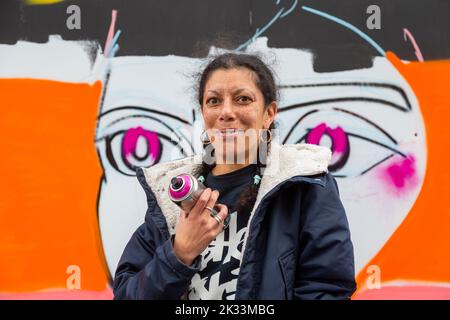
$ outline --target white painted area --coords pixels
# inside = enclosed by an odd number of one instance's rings
[[[49,37],[48,42],[43,44],[24,41],[19,41],[13,45],[0,44],[0,78],[21,78],[42,79],[76,83],[81,82],[86,82],[90,83],[96,80],[95,75],[93,78],[93,64],[86,49],[90,46],[96,46],[96,43],[85,41],[68,41],[62,40],[60,36],[54,35]]]
[[[105,253],[106,261],[113,277],[119,260],[125,247],[132,235],[140,225],[144,223],[144,219],[147,208],[147,204],[146,197],[140,185],[134,177],[134,179],[119,177],[120,173],[110,172],[106,182],[101,182],[101,194],[98,211],[102,214],[99,214],[99,223],[101,228],[103,248]]]
[[[135,176],[129,176],[135,173],[127,167],[123,160],[121,146],[122,139],[127,129],[139,127],[156,133],[161,137],[162,151],[160,163],[183,157],[182,147],[188,156],[194,153],[191,147],[194,129],[194,99],[195,93],[192,86],[195,81],[195,74],[199,68],[201,60],[174,56],[166,57],[119,57],[108,60],[109,75],[97,131],[97,147],[101,156],[107,182],[102,184],[99,212],[101,235],[109,268],[113,275],[122,252],[137,227],[143,223],[146,210],[146,200],[145,195]],[[106,156],[105,150],[108,136],[115,136],[111,141],[112,155],[122,174],[112,167]],[[137,166],[146,166],[144,162],[139,162],[132,163]],[[176,145],[171,143],[170,139],[177,141]]]

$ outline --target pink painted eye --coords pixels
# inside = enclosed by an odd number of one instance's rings
[[[138,167],[149,167],[159,162],[162,154],[162,147],[159,135],[152,131],[146,130],[139,126],[117,132],[104,138],[105,142],[105,155],[108,162],[113,168],[122,174],[129,176],[134,176],[135,172]]]
[[[158,136],[158,134],[152,131],[146,130],[141,127],[137,127],[135,128],[131,128],[126,131],[123,136],[121,149],[122,151],[122,158],[125,165],[132,170],[139,166],[150,166],[158,162],[161,155],[162,148]]]
[[[332,171],[338,170],[344,166],[348,159],[350,151],[350,147],[348,135],[342,128],[338,126],[334,129],[330,127],[325,123],[321,123],[311,130],[308,134],[306,138],[306,142],[312,144],[320,145],[322,141],[324,136],[328,136],[330,138],[331,142],[332,158],[329,166],[329,170]]]

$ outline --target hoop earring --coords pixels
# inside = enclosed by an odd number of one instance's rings
[[[269,139],[265,141],[262,139],[261,138],[262,136],[260,135],[260,140],[264,143],[269,143],[272,139],[272,133],[270,129],[266,129],[266,130],[269,135]]]
[[[206,130],[203,130],[203,131],[200,136],[200,139],[203,145],[206,145],[211,144],[211,141],[210,141],[208,136],[206,134],[206,138],[205,140],[205,136],[204,136],[206,132]]]

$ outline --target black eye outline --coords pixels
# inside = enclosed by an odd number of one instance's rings
[[[113,153],[112,146],[112,142],[116,136],[120,135],[124,135],[129,129],[125,130],[121,130],[109,136],[105,136],[105,145],[106,151],[105,149],[106,157],[110,164],[115,170],[124,175],[132,177],[136,175],[127,173],[120,169],[117,163],[116,158]],[[159,155],[153,164],[153,165],[158,164],[162,156],[164,149],[160,139],[162,138],[166,140],[174,145],[174,147],[177,147],[177,143],[171,140],[168,136],[155,132],[158,136],[159,147],[161,151]],[[120,155],[122,163],[131,171],[135,171],[137,167],[132,167],[128,165],[128,161],[126,160],[124,155],[123,150],[120,150]],[[149,154],[149,148],[147,148],[147,153],[143,158],[139,157],[135,157],[139,160],[144,160]],[[185,156],[184,150],[180,149],[183,153]],[[123,141],[123,136],[121,141]]]
[[[141,114],[134,114],[115,119],[109,123],[104,128],[105,130],[123,121],[134,118],[140,118],[149,119],[157,122],[166,128],[177,137],[178,141],[173,141],[168,136],[152,130],[148,130],[145,126],[140,125],[143,129],[154,132],[158,135],[158,141],[160,144],[161,152],[157,160],[153,165],[157,164],[161,158],[163,153],[163,145],[160,139],[162,138],[173,145],[174,147],[178,147],[183,156],[187,156],[188,154],[184,148],[180,148],[179,141],[183,141],[187,143],[193,154],[194,149],[191,141],[186,138],[181,132],[178,132],[159,118],[153,116]],[[120,130],[108,135],[105,135],[99,138],[95,139],[95,143],[103,141],[105,142],[105,155],[110,165],[118,172],[126,176],[133,177],[137,175],[124,172],[119,168],[112,150],[111,144],[113,140],[117,135],[125,133],[129,128],[125,130]],[[97,117],[97,126],[99,123],[101,118],[108,114],[120,111],[143,111],[146,113],[154,113],[174,119],[184,124],[192,126],[191,123],[181,118],[165,112],[136,106],[121,106],[107,111],[101,114]],[[123,159],[123,151],[120,150],[121,161],[126,167],[132,171],[136,170],[129,167],[126,163],[125,159]],[[195,110],[193,110],[193,118],[195,121]],[[100,161],[101,161],[100,153],[98,150]],[[103,163],[102,166],[104,168]]]
[[[347,137],[352,137],[367,141],[368,142],[373,143],[392,151],[393,153],[377,162],[359,173],[358,175],[363,175],[382,163],[390,158],[396,154],[400,155],[404,158],[408,158],[406,154],[398,149],[376,140],[371,139],[358,134],[346,131]],[[392,141],[395,145],[399,145],[397,141],[383,129],[373,122],[356,113],[340,108],[333,107],[332,109],[336,111],[346,113],[358,118],[368,123],[373,126],[379,131],[380,131]],[[300,118],[298,119],[289,131],[284,140],[283,139],[283,144],[286,143],[293,131],[299,126],[301,121],[302,121],[310,115],[317,112],[322,111],[318,109],[314,109],[306,113]],[[329,167],[329,171],[333,172],[342,168],[346,163],[350,155],[350,151],[351,145],[349,140],[348,142],[348,149],[346,153],[341,160],[337,163]],[[306,132],[303,136],[297,139],[295,143],[300,143],[305,140],[313,128],[305,128]],[[333,176],[346,179],[347,175],[346,175],[333,174]]]
[[[407,113],[412,111],[412,106],[405,91],[400,86],[388,83],[368,82],[330,82],[328,83],[321,83],[285,85],[279,85],[277,89],[293,89],[302,88],[325,87],[349,87],[353,86],[358,87],[370,87],[388,89],[395,91],[401,96],[405,104],[401,105],[387,100],[361,96],[350,96],[335,98],[317,100],[313,100],[297,104],[286,106],[278,109],[278,114],[293,109],[301,108],[330,103],[362,101],[376,103],[391,107],[403,112]],[[347,136],[350,136],[368,141],[374,143],[392,151],[393,153],[377,162],[361,172],[359,175],[363,175],[396,154],[397,154],[407,159],[407,155],[399,150],[383,143],[354,133],[346,132]],[[388,138],[394,145],[398,145],[398,142],[382,128],[373,122],[356,113],[340,108],[333,107],[334,111],[345,112],[366,122],[374,127]],[[289,137],[302,120],[310,114],[320,111],[319,109],[315,109],[306,113],[299,119],[295,123],[291,128],[282,143],[286,143]],[[313,128],[306,128],[307,133],[298,140],[297,143],[302,142]],[[348,177],[345,175],[339,175],[333,174],[333,176],[341,178]]]

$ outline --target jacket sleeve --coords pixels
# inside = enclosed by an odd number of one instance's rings
[[[186,292],[191,279],[200,268],[201,255],[196,258],[192,266],[188,266],[181,262],[175,255],[172,244],[173,236],[168,238],[163,236],[151,217],[154,212],[156,200],[148,185],[143,185],[146,194],[149,205],[145,221],[135,232],[125,248],[118,265],[115,275],[113,285],[114,299],[163,299],[168,300],[177,299],[181,299],[183,294]],[[142,185],[142,173],[138,173],[138,178]]]
[[[335,178],[330,174],[326,174],[323,178],[326,185],[313,184],[307,190],[302,202],[302,209],[300,241],[300,249],[297,261],[297,276],[294,291],[294,299],[349,299],[356,289],[354,266],[354,256],[348,223],[345,211],[339,196],[339,191]]]

